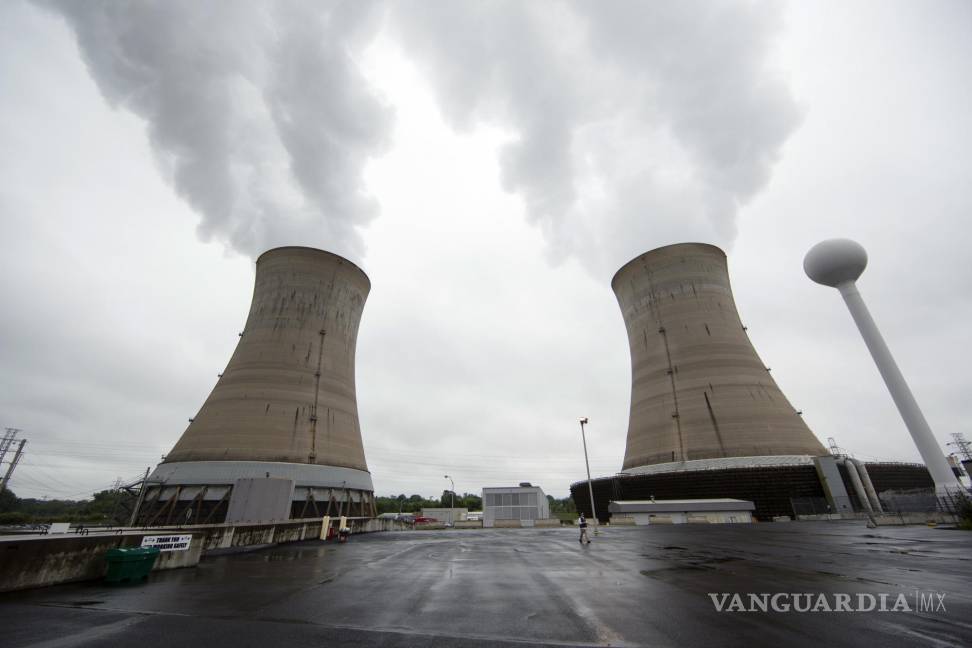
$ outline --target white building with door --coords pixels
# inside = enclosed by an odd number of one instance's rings
[[[727,498],[680,500],[643,500],[610,502],[608,509],[611,513],[611,521],[622,519],[633,520],[635,525],[697,523],[751,523],[755,504],[750,501]]]

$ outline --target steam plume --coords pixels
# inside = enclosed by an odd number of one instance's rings
[[[324,3],[227,3],[165,0],[156,2],[52,2],[74,31],[91,75],[110,104],[130,110],[145,120],[155,152],[177,191],[201,216],[199,232],[203,239],[219,238],[243,253],[255,255],[272,246],[287,244],[319,245],[355,258],[364,252],[359,228],[377,213],[374,202],[366,196],[360,176],[365,160],[384,151],[391,124],[391,113],[373,94],[353,61],[353,53],[369,40],[379,22],[375,2]]]
[[[731,245],[738,210],[765,185],[784,141],[799,123],[799,113],[788,90],[767,64],[773,38],[781,26],[777,6],[759,3],[715,2],[522,2],[503,0],[483,3],[393,3],[392,27],[429,73],[445,115],[459,128],[485,118],[512,129],[519,137],[504,150],[502,165],[505,188],[522,194],[532,220],[542,227],[553,259],[577,253],[597,271],[612,269],[650,247],[692,239]]]
[[[766,183],[783,143],[800,121],[791,93],[767,64],[780,21],[777,5],[718,1],[597,3],[560,1],[268,3],[152,2],[54,2],[75,32],[90,72],[108,101],[145,118],[156,153],[177,191],[201,214],[200,233],[253,255],[273,245],[300,243],[323,246],[354,257],[363,254],[361,228],[376,212],[360,180],[364,163],[387,147],[392,117],[358,70],[354,59],[380,32],[400,42],[426,76],[448,121],[458,129],[486,120],[516,133],[501,159],[504,188],[523,197],[530,221],[542,228],[552,260],[581,252],[594,271],[605,271],[652,246],[693,239],[731,245],[737,213]]]

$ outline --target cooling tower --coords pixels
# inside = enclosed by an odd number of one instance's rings
[[[362,445],[355,391],[355,349],[359,323],[370,286],[368,276],[348,260],[325,251],[301,247],[284,247],[269,250],[257,259],[254,292],[248,318],[235,351],[208,398],[167,457],[152,474],[139,518],[143,524],[191,521],[197,523],[223,521],[244,487],[252,494],[267,477],[290,493],[289,518],[333,514],[373,515],[373,488]]]
[[[782,393],[751,344],[737,312],[730,285],[725,252],[713,245],[686,243],[656,249],[639,256],[621,268],[611,281],[627,328],[632,367],[631,407],[623,468],[624,472],[654,472],[665,470],[762,465],[811,464],[810,457],[828,454]]]

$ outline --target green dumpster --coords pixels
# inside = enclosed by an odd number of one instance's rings
[[[106,552],[107,570],[105,581],[109,583],[136,583],[146,579],[160,553],[158,547],[139,547],[137,548],[127,548],[111,549]]]

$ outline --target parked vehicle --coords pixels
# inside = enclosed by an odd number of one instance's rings
[[[413,523],[415,518],[414,514],[410,513],[383,513],[378,515],[378,519],[385,519],[403,522],[408,523]]]

